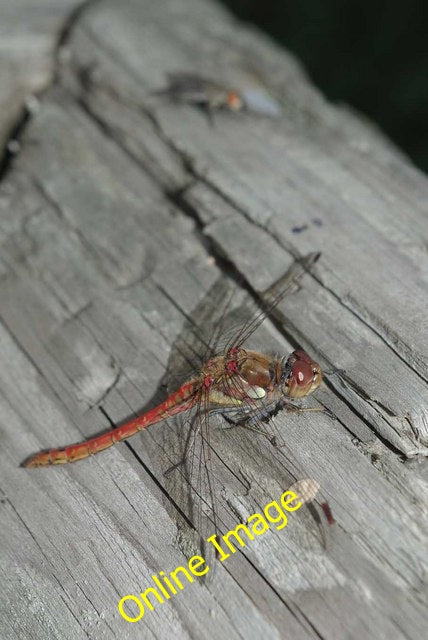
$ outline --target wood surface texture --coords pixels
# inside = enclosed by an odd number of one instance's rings
[[[220,5],[206,0],[76,1],[0,2],[1,47],[0,134],[3,161],[0,186],[1,425],[0,626],[4,638],[78,639],[201,638],[259,639],[422,639],[428,627],[428,477],[426,461],[428,450],[428,179],[372,125],[345,107],[332,106],[314,89],[293,57],[257,31],[234,20]],[[120,616],[117,605],[122,596],[143,592],[160,571],[171,572],[199,551],[186,517],[197,526],[180,473],[164,474],[180,458],[182,421],[158,425],[94,457],[76,464],[31,470],[19,467],[23,460],[40,449],[63,446],[97,434],[165,397],[165,380],[212,331],[219,311],[232,290],[231,325],[255,311],[266,290],[285,274],[297,257],[321,251],[320,260],[249,341],[250,348],[287,354],[299,344],[326,369],[325,384],[304,404],[328,408],[327,413],[279,413],[273,421],[283,446],[243,427],[227,428],[219,415],[211,424],[212,467],[220,527],[223,534],[281,495],[297,478],[313,477],[321,486],[318,504],[327,498],[337,523],[328,529],[325,549],[317,524],[306,507],[290,515],[287,528],[267,532],[222,563],[214,559],[209,573],[131,625]],[[219,111],[212,119],[195,106],[174,104],[153,92],[165,85],[167,72],[190,71],[242,89],[253,84],[280,103],[283,115],[275,119],[259,113]]]

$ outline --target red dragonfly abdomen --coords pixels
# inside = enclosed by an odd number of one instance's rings
[[[200,384],[200,380],[194,379],[185,383],[162,403],[148,412],[117,427],[104,434],[95,437],[81,443],[76,443],[60,449],[52,449],[38,453],[27,460],[22,466],[29,468],[73,462],[95,454],[125,439],[146,428],[180,412],[192,408],[197,398],[197,391]]]

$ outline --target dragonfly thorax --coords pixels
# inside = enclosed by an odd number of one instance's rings
[[[280,358],[254,351],[233,348],[222,359],[223,374],[228,378],[229,395],[235,394],[242,399],[261,399],[267,396],[270,398],[287,396],[294,399],[300,398],[310,394],[318,388],[321,383],[322,377],[320,366],[303,350],[296,350],[288,357]]]

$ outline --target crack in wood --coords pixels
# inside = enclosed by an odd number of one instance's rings
[[[15,141],[18,145],[18,154],[21,148],[20,142],[24,135],[32,118],[31,108],[25,103],[11,128],[0,158],[0,183],[4,180],[10,171],[17,153],[16,151],[12,150],[10,143]],[[102,0],[85,0],[73,8],[65,20],[59,34],[53,55],[56,69],[50,82],[43,89],[38,92],[38,97],[42,97],[48,90],[52,86],[57,82],[59,73],[59,63],[58,59],[60,50],[67,42],[71,35],[76,24],[82,17],[85,11]]]

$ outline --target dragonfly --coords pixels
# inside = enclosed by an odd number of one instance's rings
[[[290,411],[318,411],[323,409],[302,406],[296,403],[314,393],[321,385],[323,375],[320,365],[302,348],[295,349],[290,355],[271,355],[246,348],[246,343],[254,332],[271,313],[288,292],[294,289],[304,273],[310,270],[321,254],[312,253],[295,262],[283,281],[278,293],[262,306],[262,310],[246,323],[219,354],[213,353],[204,363],[198,372],[183,383],[160,404],[138,416],[102,434],[85,441],[58,448],[53,448],[36,453],[22,464],[28,469],[76,462],[97,454],[124,440],[150,427],[185,412],[193,415],[192,442],[199,433],[202,451],[200,464],[205,470],[207,485],[211,487],[209,468],[210,415],[218,413],[225,417],[227,421],[263,433],[263,424],[273,415],[284,408]],[[295,485],[301,489],[299,497],[304,504],[314,501],[317,490],[310,492],[303,491],[304,483]],[[321,505],[329,525],[334,522],[328,503]],[[210,509],[214,510],[215,499],[212,495]]]

